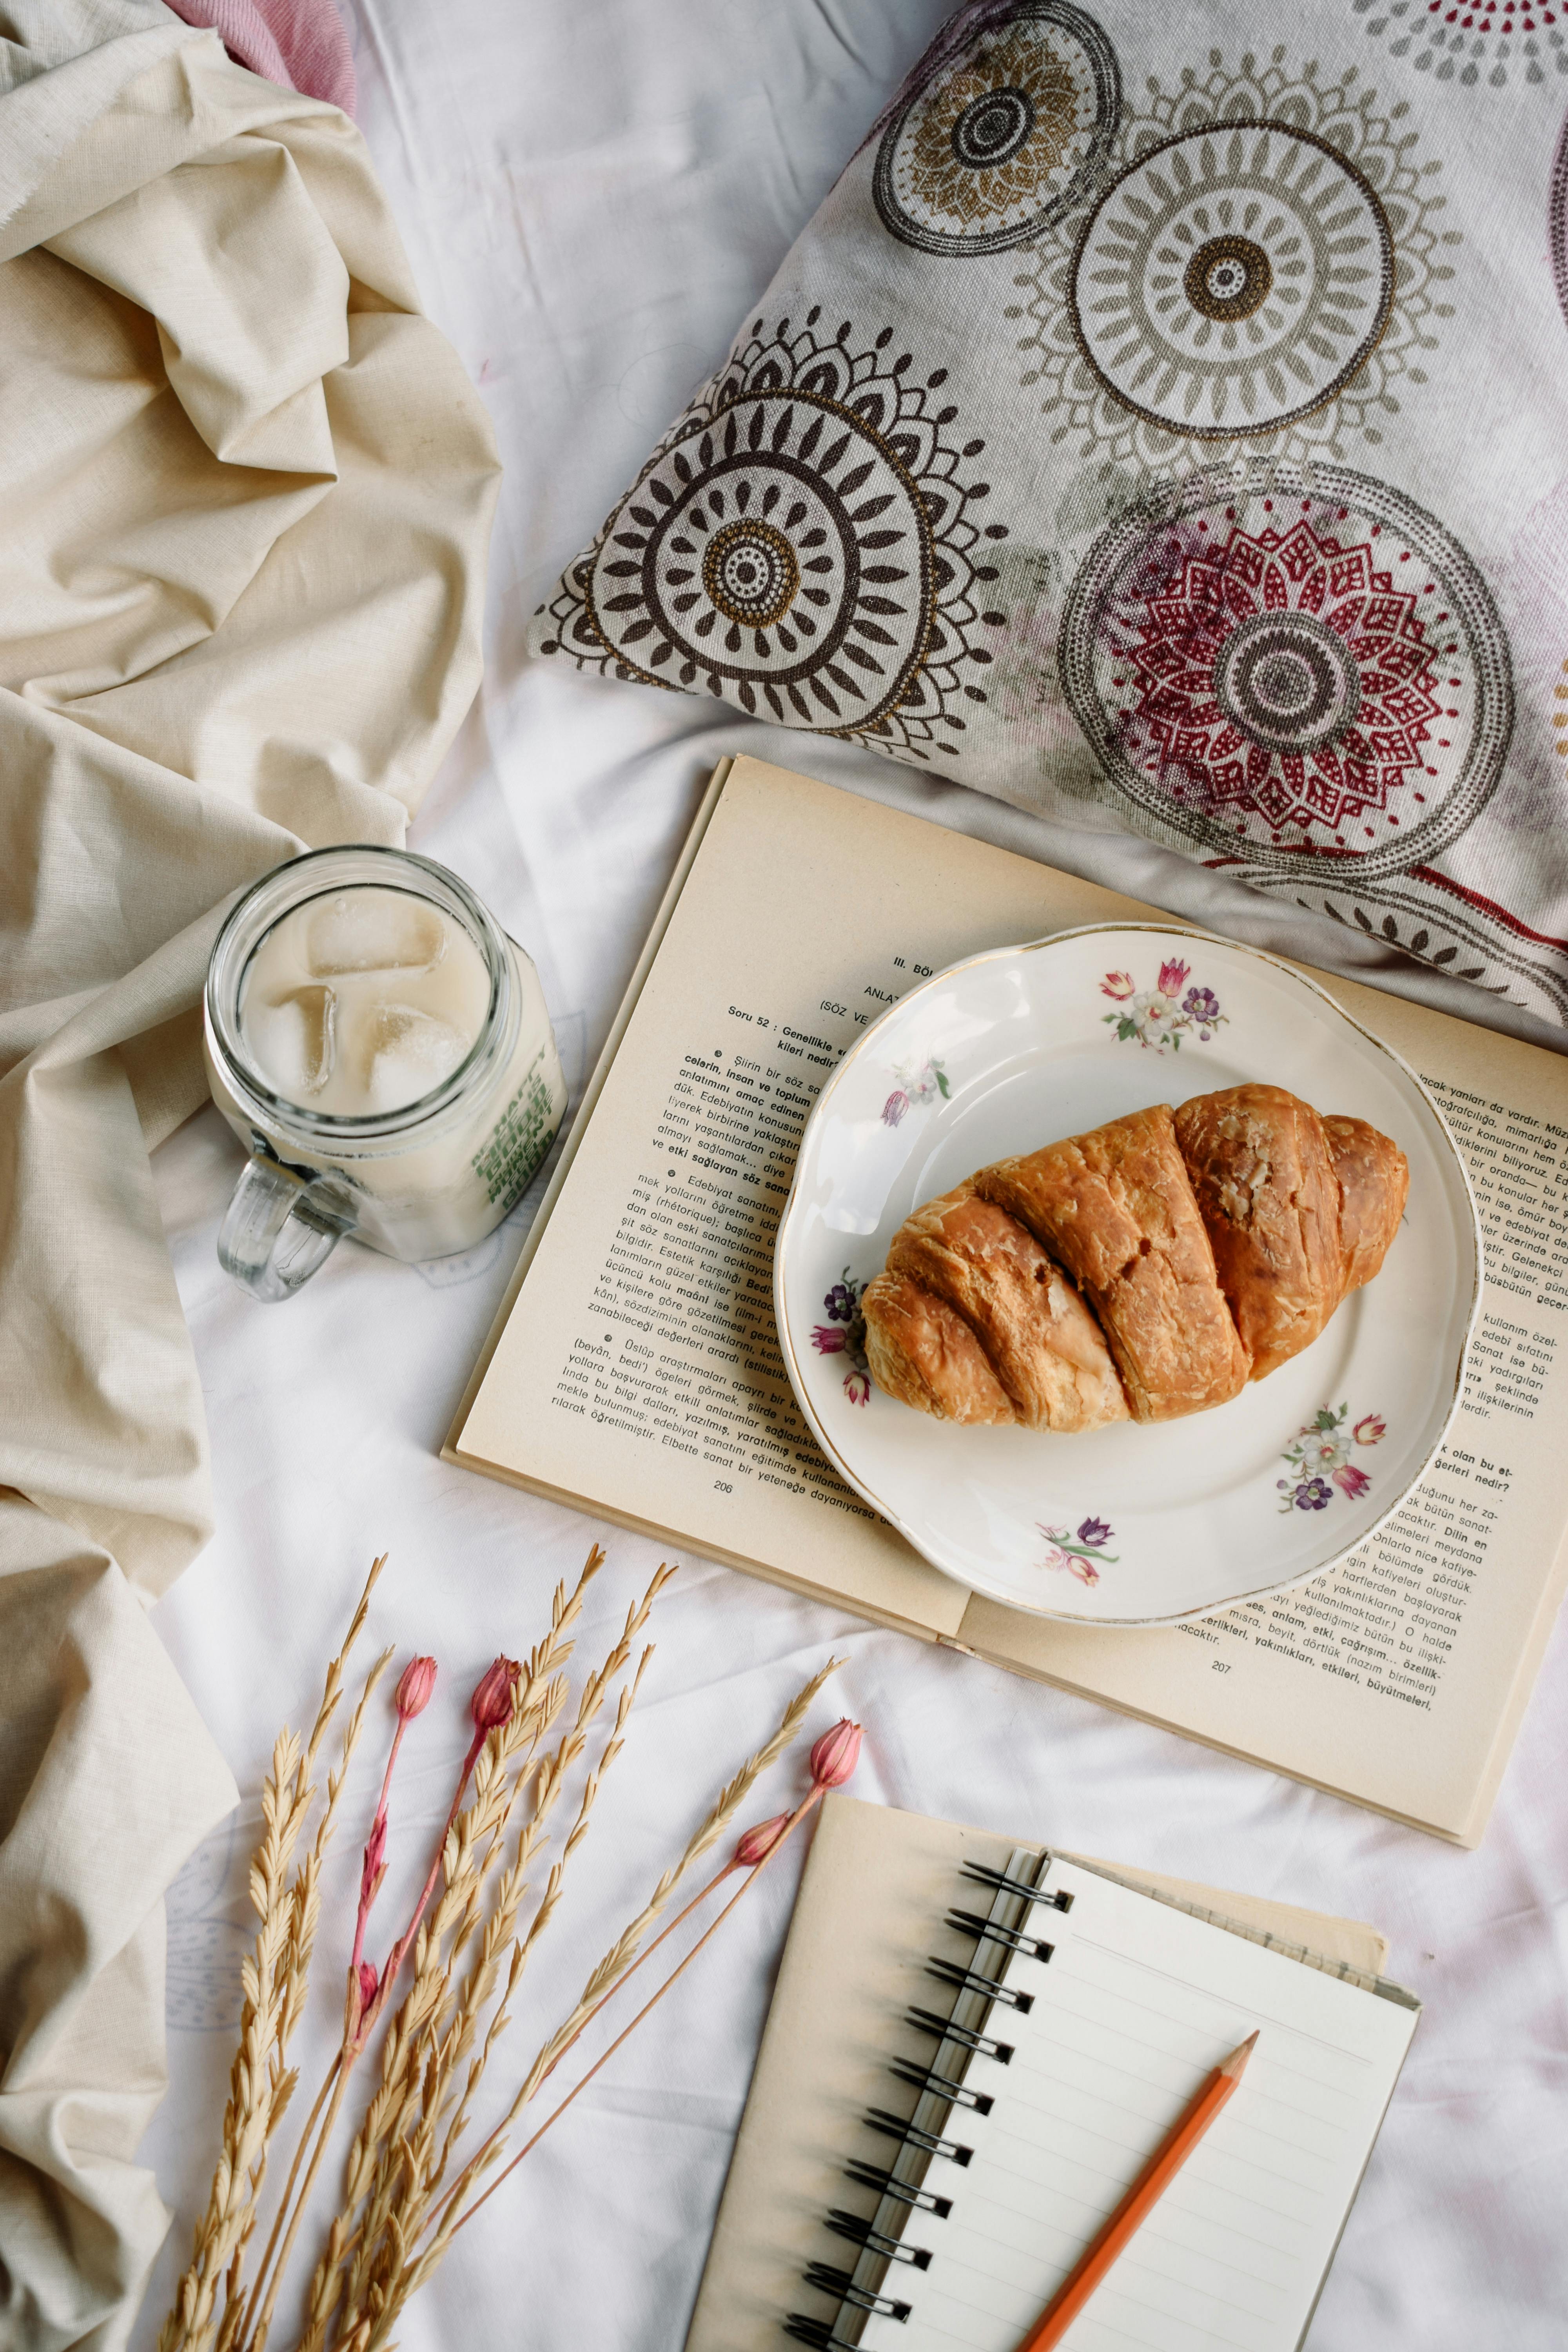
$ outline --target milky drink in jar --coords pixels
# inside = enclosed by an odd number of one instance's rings
[[[472,1246],[507,1215],[550,1148],[565,1110],[565,1086],[535,968],[454,874],[411,854],[364,846],[312,853],[272,872],[241,898],[220,932],[209,970],[205,1028],[208,1076],[216,1102],[251,1154],[225,1221],[218,1254],[228,1271],[262,1298],[286,1297],[315,1270],[344,1233],[405,1262],[444,1255]]]

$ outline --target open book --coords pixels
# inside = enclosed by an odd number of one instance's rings
[[[1419,2016],[1414,1998],[1383,1979],[1384,1942],[1370,1927],[1112,1867],[841,1797],[829,1797],[809,1855],[685,2352],[764,2352],[794,2314],[797,2339],[916,2352],[1011,2352],[1214,2063],[1255,2028],[1260,2039],[1236,2097],[1073,2327],[1069,2343],[1172,2352],[1289,2352],[1305,2332]],[[1000,1997],[954,1986],[942,1969],[1003,1984]],[[1040,1895],[1023,1899],[995,1884],[995,1874]],[[902,2319],[867,2309],[870,2303],[905,2306]]]
[[[1568,1401],[1560,1346],[1568,1330],[1568,1060],[1330,974],[1311,975],[1422,1074],[1446,1114],[1472,1175],[1485,1230],[1487,1284],[1464,1405],[1433,1473],[1394,1518],[1354,1557],[1302,1590],[1173,1629],[1100,1632],[1038,1619],[968,1592],[930,1567],[840,1480],[806,1433],[781,1360],[771,1301],[771,1251],[803,1124],[823,1079],[858,1034],[916,980],[970,952],[1092,922],[1147,919],[1155,910],[1026,859],[749,759],[721,766],[696,823],[445,1451],[447,1458],[1173,1728],[1468,1845],[1479,1842],[1568,1572],[1568,1449],[1542,1442]]]

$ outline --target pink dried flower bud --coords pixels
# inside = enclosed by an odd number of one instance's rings
[[[369,1961],[362,1961],[357,1969],[361,2012],[362,2016],[368,2011],[374,2000],[379,1987],[379,1979],[375,1965]]]
[[[384,1815],[377,1815],[363,1852],[361,1891],[361,1904],[367,1906],[384,1873],[384,1862],[388,1834],[387,1822]]]
[[[748,1830],[738,1842],[733,1857],[734,1865],[750,1868],[755,1867],[775,1849],[790,1825],[792,1815],[782,1813]]]
[[[824,1789],[841,1787],[850,1779],[856,1768],[863,1737],[863,1727],[845,1717],[816,1741],[810,1753],[810,1769],[814,1783]]]
[[[416,1655],[405,1668],[396,1688],[395,1704],[398,1716],[405,1720],[413,1718],[422,1712],[428,1704],[434,1689],[437,1671],[437,1661],[431,1656]]]
[[[486,1732],[504,1725],[510,1719],[513,1710],[516,1681],[522,1672],[519,1662],[500,1654],[493,1663],[474,1690],[470,1702],[471,1717],[478,1730]]]

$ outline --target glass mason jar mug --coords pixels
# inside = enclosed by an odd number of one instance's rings
[[[227,917],[212,951],[205,996],[205,1048],[213,1099],[249,1154],[222,1223],[217,1254],[226,1271],[265,1302],[288,1298],[317,1270],[344,1234],[405,1263],[446,1255],[473,1245],[505,1218],[542,1161],[564,1117],[567,1088],[535,967],[457,876],[423,856],[374,845],[354,845],[308,853],[268,873],[245,893]]]

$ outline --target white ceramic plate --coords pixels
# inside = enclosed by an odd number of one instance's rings
[[[1469,1181],[1441,1116],[1411,1069],[1311,983],[1270,955],[1177,926],[1096,927],[971,958],[915,988],[858,1041],[827,1082],[807,1123],[775,1250],[775,1303],[785,1364],[812,1432],[847,1482],[937,1567],[973,1590],[1044,1616],[1107,1626],[1174,1622],[1298,1584],[1328,1570],[1370,1536],[1424,1476],[1457,1407],[1480,1282],[1480,1241]],[[1224,1407],[1157,1427],[1122,1424],[1076,1436],[942,1424],[871,1389],[854,1345],[853,1304],[906,1215],[979,1167],[1160,1101],[1171,1103],[1250,1079],[1282,1084],[1323,1111],[1361,1116],[1399,1142],[1412,1168],[1407,1217],[1373,1286],[1352,1295],[1310,1349]]]

